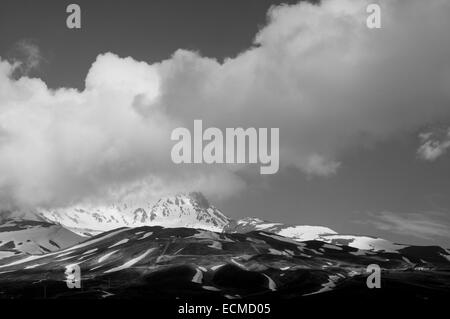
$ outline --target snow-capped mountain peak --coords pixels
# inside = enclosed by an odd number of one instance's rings
[[[40,209],[39,213],[45,220],[63,225],[67,228],[80,234],[87,235],[91,235],[121,227],[160,226],[172,228],[179,227],[199,228],[219,232],[229,223],[230,219],[220,212],[220,210],[210,204],[206,198],[199,192],[175,195],[163,197],[153,204],[147,204],[134,206],[121,203],[107,206],[100,206],[80,205],[54,210],[48,210]]]
[[[229,218],[220,212],[216,207],[212,206],[204,196],[198,192],[186,194],[179,194],[162,198],[148,211],[140,208],[134,211],[133,215],[133,224],[152,225],[162,225],[168,227],[181,227],[200,228],[215,231],[222,231],[223,227],[228,224]]]

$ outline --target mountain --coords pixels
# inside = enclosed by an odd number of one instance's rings
[[[384,296],[388,300],[393,296],[408,298],[409,301],[439,299],[445,300],[450,292],[450,252],[436,247],[408,247],[394,253],[359,250],[353,247],[336,245],[314,240],[301,242],[263,231],[255,231],[247,233],[222,233],[190,228],[169,228],[144,226],[135,228],[121,228],[92,237],[81,243],[59,251],[36,256],[14,256],[0,260],[0,298],[96,298],[100,299],[131,298],[144,299],[179,298],[215,298],[219,299],[254,298],[266,298],[272,300],[283,298],[309,300],[318,294],[325,297],[334,291],[348,302],[373,292],[366,287],[367,265],[376,264],[383,268],[382,280],[384,289],[380,289],[376,296]],[[76,264],[80,267],[82,289],[67,289],[65,267]]]
[[[230,219],[224,215],[215,207],[211,205],[201,192],[194,192],[187,195],[181,194],[162,198],[148,211],[141,209],[134,210],[133,225],[162,225],[166,227],[180,227],[197,228],[220,232],[229,223]]]
[[[122,205],[100,206],[79,205],[79,206],[48,210],[44,209],[37,209],[37,214],[45,220],[52,223],[56,223],[62,225],[68,229],[83,236],[90,236],[121,227],[133,226],[128,215],[128,208],[126,204]]]
[[[316,240],[334,244],[348,246],[363,250],[394,252],[406,247],[408,245],[397,244],[381,238],[366,236],[339,234],[330,228],[321,226],[295,225],[266,221],[259,218],[251,217],[244,218],[236,221],[227,217],[218,209],[209,203],[203,194],[196,192],[186,194],[179,194],[159,199],[155,204],[135,205],[123,203],[107,206],[78,206],[52,210],[38,209],[38,215],[45,221],[58,224],[82,236],[90,236],[121,227],[160,226],[173,228],[183,227],[203,229],[217,232],[238,233],[246,233],[252,231],[264,231],[269,232],[299,241]]]
[[[120,227],[137,227],[145,225],[149,226],[158,225],[166,227],[184,227],[197,228],[215,231],[221,231],[231,220],[221,213],[221,211],[209,203],[207,199],[199,191],[187,194],[179,194],[162,198],[152,205],[135,206],[122,203],[109,206],[78,206],[52,210],[39,209],[38,214],[47,221],[60,224],[73,231],[85,236],[95,235],[105,231],[111,230]]]
[[[321,236],[331,234],[337,234],[335,231],[329,228],[320,226],[295,225],[291,225],[280,223],[276,223],[265,221],[261,219],[253,217],[248,217],[237,221],[233,221],[226,225],[223,232],[233,232],[244,233],[256,230],[261,230],[277,234],[286,237],[301,241],[312,240],[317,240],[321,238]]]
[[[270,222],[257,218],[252,217],[241,219],[236,221],[232,221],[224,227],[224,232],[235,233],[245,233],[257,230],[262,230],[293,239],[297,241],[317,240],[333,244],[348,246],[359,249],[375,251],[396,252],[400,249],[407,247],[407,245],[397,244],[381,238],[376,238],[367,236],[349,235],[342,235],[329,228],[320,226],[294,225]]]
[[[123,203],[108,207],[75,207],[54,211],[38,209],[37,214],[0,214],[0,298],[154,298],[256,298],[305,298],[309,300],[319,295],[332,300],[367,302],[363,297],[369,294],[366,284],[368,264],[378,264],[382,269],[382,286],[390,288],[375,295],[383,302],[402,296],[408,303],[423,300],[445,300],[450,292],[450,251],[437,246],[412,246],[396,244],[380,238],[339,234],[328,227],[275,223],[256,218],[246,218],[235,221],[225,216],[200,193],[191,193],[164,197],[152,205],[134,206]],[[81,268],[82,289],[68,289],[66,285],[66,267],[75,264]],[[85,236],[74,234],[69,228]]]
[[[0,224],[0,259],[5,258],[23,253],[30,254],[42,254],[63,249],[80,242],[86,239],[70,231],[62,226],[39,220],[23,219],[16,217],[6,219],[3,216],[2,224]]]

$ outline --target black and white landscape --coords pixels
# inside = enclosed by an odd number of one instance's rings
[[[208,304],[262,302],[288,309],[314,304],[315,310],[342,308],[348,313],[357,306],[399,309],[445,306],[450,295],[450,0],[85,0],[1,0],[0,9],[0,305],[26,301],[39,305],[77,301],[119,305],[116,300],[141,301],[143,305],[174,303],[166,313],[185,301]]]
[[[341,234],[322,226],[299,226],[268,222],[255,218],[232,220],[210,204],[200,192],[167,197],[158,201],[151,209],[139,208],[133,211],[117,206],[91,211],[79,208],[64,212],[40,211],[34,216],[9,216],[0,227],[0,298],[87,298],[152,299],[157,298],[262,299],[294,299],[317,295],[358,298],[371,293],[366,284],[368,264],[378,264],[382,269],[383,298],[387,299],[399,294],[412,301],[443,301],[450,293],[450,250],[437,246],[416,246],[394,243],[378,238]],[[67,289],[65,268],[75,263],[81,268],[81,289]]]

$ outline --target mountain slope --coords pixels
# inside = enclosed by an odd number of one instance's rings
[[[39,209],[37,211],[40,216],[48,222],[60,224],[74,232],[84,236],[90,236],[121,227],[133,226],[128,215],[127,216],[128,208],[126,205],[120,205],[102,206],[98,207],[86,205],[51,210]]]
[[[375,251],[396,252],[400,249],[407,247],[407,245],[397,244],[381,238],[376,238],[367,236],[349,235],[340,234],[329,228],[321,226],[293,225],[269,222],[258,218],[245,218],[237,221],[232,221],[224,228],[224,232],[237,233],[244,233],[256,230],[262,230],[293,239],[297,241],[317,240],[333,244],[342,245],[352,247],[359,249]]]
[[[333,244],[344,245],[360,249],[375,251],[396,252],[403,248],[408,247],[407,245],[394,243],[384,239],[366,236],[350,235],[345,235],[337,234],[335,235],[326,235],[320,236],[320,240]]]
[[[20,253],[35,254],[42,254],[66,248],[86,239],[68,230],[61,226],[42,221],[38,221],[15,219],[10,219],[0,224],[0,258],[6,258]]]
[[[243,233],[256,230],[260,230],[270,232],[297,240],[302,241],[320,239],[321,235],[334,234],[338,234],[330,228],[320,226],[296,225],[291,225],[279,223],[268,222],[258,218],[250,217],[231,222],[224,228],[224,232],[234,232]]]
[[[432,299],[435,295],[444,296],[450,292],[449,274],[441,271],[450,268],[447,252],[433,248],[410,249],[400,253],[372,252],[316,241],[299,242],[266,232],[256,231],[244,234],[236,233],[228,234],[188,228],[168,228],[143,226],[138,228],[121,228],[93,237],[80,244],[55,252],[39,256],[13,257],[0,261],[0,298],[41,298],[44,291],[47,298],[166,298],[187,297],[238,298],[299,298],[341,289],[350,281],[358,287],[350,291],[368,290],[365,283],[367,265],[376,263],[385,270],[383,277],[389,278],[404,286],[417,283],[416,290],[420,283],[421,295]],[[76,264],[81,268],[82,290],[68,289],[64,281],[66,266]],[[422,272],[421,266],[432,270]]]

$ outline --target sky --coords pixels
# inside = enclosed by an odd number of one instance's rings
[[[230,1],[78,1],[82,14],[82,27],[78,31],[65,26],[67,1],[6,1],[0,3],[0,206],[5,207],[57,207],[85,201],[153,200],[167,193],[200,190],[227,215],[233,218],[250,216],[293,224],[324,225],[340,233],[378,236],[402,243],[450,246],[450,162],[447,150],[450,146],[450,20],[450,2],[443,0],[424,1],[414,0],[378,1],[382,9],[382,29],[368,29],[365,25],[367,0],[330,0],[314,5],[305,2],[252,0]],[[260,175],[256,167],[249,165],[174,165],[170,159],[170,132],[177,126],[192,127],[193,119],[202,119],[207,126],[226,127],[280,127],[280,171],[273,175]]]

